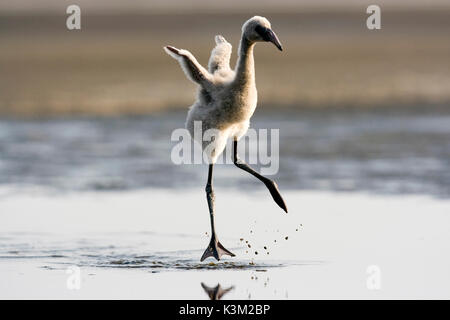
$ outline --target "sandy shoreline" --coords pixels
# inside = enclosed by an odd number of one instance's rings
[[[217,219],[219,238],[238,255],[233,259],[224,259],[220,264],[207,269],[200,269],[198,259],[208,240],[208,216],[201,191],[173,192],[162,190],[145,190],[132,192],[76,193],[63,195],[33,194],[9,194],[0,200],[1,233],[0,262],[0,298],[18,298],[76,298],[208,299],[200,283],[210,286],[235,287],[223,299],[348,298],[449,298],[450,277],[449,242],[449,201],[417,196],[387,197],[351,193],[287,192],[285,197],[290,209],[289,215],[279,212],[264,193],[239,194],[231,191],[222,191],[218,194]],[[67,267],[81,266],[81,290],[68,290],[67,285]],[[374,265],[381,269],[381,286],[379,290],[368,290],[368,267]],[[249,241],[258,255],[249,251],[241,237]],[[225,268],[225,263],[233,262],[239,267]],[[269,255],[264,255],[264,246],[268,246]],[[245,268],[252,261],[255,267]],[[244,214],[240,208],[248,208]],[[160,267],[154,268],[155,261]]]
[[[137,14],[103,15],[86,13],[81,32],[69,32],[65,27],[63,14],[2,16],[0,36],[4,48],[0,53],[3,78],[0,82],[0,115],[13,116],[98,115],[147,114],[175,108],[185,110],[194,100],[195,86],[185,79],[178,65],[162,51],[162,47],[168,44],[191,50],[201,64],[206,64],[217,33],[223,34],[234,46],[231,65],[235,64],[241,24],[255,11],[237,14]],[[450,100],[449,58],[450,48],[447,38],[450,27],[450,10],[443,9],[391,11],[387,9],[383,12],[383,28],[375,32],[366,29],[365,10],[311,12],[295,11],[287,13],[266,12],[285,48],[282,54],[268,46],[258,46],[255,56],[260,107],[269,109],[281,107],[303,109],[355,108],[359,109],[402,106],[406,108],[430,105],[447,107]]]

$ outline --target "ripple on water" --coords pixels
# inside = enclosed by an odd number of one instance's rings
[[[266,260],[262,261],[248,259],[228,259],[218,262],[211,259],[200,263],[198,259],[201,255],[201,250],[181,250],[149,252],[148,248],[152,246],[144,242],[141,246],[141,240],[137,235],[133,236],[138,238],[128,243],[123,242],[114,246],[110,244],[115,235],[87,238],[80,244],[70,237],[66,239],[43,234],[32,237],[26,242],[21,242],[16,236],[13,240],[4,242],[0,247],[0,259],[14,259],[38,261],[43,268],[51,270],[56,269],[64,269],[69,266],[104,268],[142,269],[151,272],[157,272],[191,270],[252,270],[256,272],[264,272],[271,268],[277,268],[302,264],[316,264],[321,262],[271,261]],[[246,248],[233,248],[237,254],[243,256]],[[154,241],[146,235],[147,241]],[[136,250],[141,247],[143,251]]]
[[[91,267],[122,268],[137,268],[148,269],[151,271],[156,270],[160,271],[189,270],[244,270],[267,271],[268,268],[276,268],[286,266],[286,264],[280,263],[256,263],[252,261],[235,261],[205,262],[201,263],[195,260],[185,259],[166,259],[158,259],[154,257],[147,259],[138,259],[131,257],[129,258],[124,258],[93,262],[86,264]]]

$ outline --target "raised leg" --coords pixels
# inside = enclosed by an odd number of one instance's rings
[[[208,247],[205,251],[200,260],[200,261],[204,261],[208,257],[212,256],[219,261],[222,255],[226,255],[235,256],[234,254],[225,248],[223,246],[218,240],[215,230],[214,217],[214,208],[215,196],[212,184],[213,164],[210,164],[209,167],[207,184],[205,190],[210,214],[211,230],[212,236]]]
[[[263,176],[250,167],[247,163],[240,159],[237,153],[237,140],[234,140],[233,145],[233,160],[235,165],[241,169],[251,174],[264,183],[269,190],[274,200],[278,205],[281,208],[287,213],[288,212],[287,207],[279,191],[277,184],[272,180]]]

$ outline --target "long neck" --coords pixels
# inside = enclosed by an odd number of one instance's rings
[[[239,55],[236,68],[236,76],[235,81],[237,85],[249,84],[254,83],[255,79],[254,65],[254,61],[253,52],[254,44],[249,41],[243,36],[242,36],[239,47]]]

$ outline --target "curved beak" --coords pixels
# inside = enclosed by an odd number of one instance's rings
[[[271,42],[281,51],[283,51],[282,46],[277,36],[272,30],[268,29],[267,34],[267,41]]]

